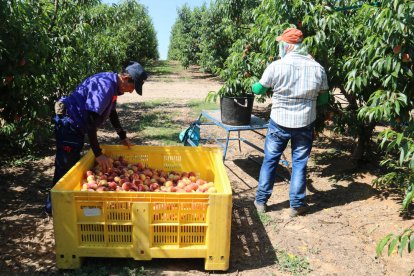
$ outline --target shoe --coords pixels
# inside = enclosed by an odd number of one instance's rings
[[[256,203],[256,199],[254,202],[254,206],[255,206],[258,213],[265,213],[266,211],[266,206],[267,208],[266,204],[261,204],[257,202]]]
[[[309,204],[308,206],[307,204],[296,208],[290,208],[290,212],[289,215],[291,218],[299,216],[305,214],[309,209]]]

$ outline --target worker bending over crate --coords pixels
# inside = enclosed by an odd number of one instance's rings
[[[59,179],[69,171],[73,165],[77,163],[80,159],[80,154],[84,144],[85,133],[89,136],[90,145],[95,156],[97,162],[104,172],[112,167],[112,159],[102,153],[97,137],[97,129],[109,118],[120,139],[120,143],[131,148],[132,142],[126,137],[126,132],[121,126],[116,109],[117,97],[126,93],[131,93],[135,90],[140,95],[142,95],[142,86],[147,78],[147,74],[142,66],[137,62],[131,62],[121,73],[111,72],[104,72],[93,75],[84,80],[69,96],[60,98],[55,105],[55,115],[53,118],[55,128],[56,146],[55,169],[53,181],[53,186],[57,183]],[[50,191],[46,201],[45,209],[47,213],[51,214],[52,208],[51,204]]]

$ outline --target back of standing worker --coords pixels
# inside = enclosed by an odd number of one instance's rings
[[[290,216],[294,217],[304,213],[309,209],[306,200],[306,171],[308,159],[312,148],[317,105],[325,105],[328,101],[328,93],[324,93],[328,90],[327,77],[324,68],[310,56],[302,45],[303,35],[300,30],[293,28],[288,28],[276,39],[279,43],[279,51],[280,59],[271,63],[265,70],[259,82],[255,83],[252,88],[254,94],[264,94],[271,90],[272,94],[272,105],[269,126],[266,136],[264,150],[265,154],[260,173],[258,187],[254,204],[259,212],[266,212],[268,201],[272,193],[276,175],[276,170],[281,156],[289,141],[291,142],[292,156],[292,171],[289,194],[290,206]]]

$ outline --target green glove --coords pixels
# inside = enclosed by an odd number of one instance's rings
[[[266,94],[266,93],[269,89],[270,88],[265,87],[260,84],[260,82],[255,82],[257,83],[253,84],[252,89],[253,93],[257,95],[262,95]]]
[[[317,107],[320,107],[328,104],[329,100],[329,92],[326,92],[319,94],[317,98],[317,104],[316,102]]]

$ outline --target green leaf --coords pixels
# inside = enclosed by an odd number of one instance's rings
[[[409,204],[413,201],[414,197],[414,190],[412,190],[408,192],[405,196],[403,200],[402,207],[404,210],[407,209]]]
[[[388,248],[388,256],[390,256],[394,250],[399,240],[399,236],[395,236],[393,240],[389,243]]]
[[[403,138],[403,135],[402,134],[398,134],[397,137],[396,141],[397,145],[401,145],[400,144]]]
[[[408,252],[411,253],[414,249],[414,238],[413,236],[410,240],[410,241],[408,245]]]
[[[395,111],[399,116],[400,114],[400,102],[399,104],[398,99],[395,103]]]
[[[393,234],[391,233],[389,234],[382,239],[379,243],[376,248],[376,254],[377,256],[381,256],[383,250],[385,246],[393,236]],[[414,246],[414,240],[413,242],[413,248]]]
[[[414,169],[414,153],[411,158],[411,160],[409,164],[409,168],[412,169]]]
[[[398,252],[401,257],[403,252],[403,251],[407,244],[407,242],[409,237],[408,235],[404,235],[402,238],[400,243],[398,247]]]

